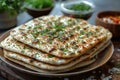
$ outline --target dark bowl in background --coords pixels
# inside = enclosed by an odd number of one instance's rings
[[[116,24],[105,22],[100,18],[102,18],[108,16],[118,16],[116,15],[120,16],[120,11],[101,11],[103,12],[99,12],[96,16],[95,21],[96,25],[99,25],[104,27],[112,32],[114,38],[119,37],[120,37],[120,24]]]
[[[35,9],[26,7],[27,12],[33,17],[35,18],[40,16],[47,15],[50,13],[53,8],[54,7],[50,7],[42,9],[38,10],[40,9]]]

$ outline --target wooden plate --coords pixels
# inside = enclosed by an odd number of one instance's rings
[[[56,74],[48,73],[42,73],[34,71],[31,70],[19,65],[8,60],[4,58],[2,50],[2,47],[0,50],[0,56],[1,60],[11,67],[12,68],[18,70],[16,71],[20,71],[24,73],[28,73],[34,75],[40,76],[53,77],[63,77],[76,75],[86,72],[90,71],[99,67],[106,63],[111,57],[113,53],[114,49],[112,42],[111,43],[104,51],[103,51],[99,54],[98,58],[95,62],[88,66],[81,68],[79,68],[69,72]],[[9,34],[10,31],[7,31],[7,32],[3,34],[0,38],[0,42],[6,38]]]

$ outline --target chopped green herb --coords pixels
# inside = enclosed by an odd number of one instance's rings
[[[49,53],[48,58],[53,58],[54,56],[50,54]]]
[[[39,33],[39,31],[35,29],[30,33],[32,34],[34,38],[37,38],[37,36]]]
[[[62,31],[61,30],[58,34],[58,37],[60,40],[65,33]]]
[[[25,51],[23,50],[21,50],[21,53],[25,53]]]
[[[43,35],[49,33],[51,31],[48,29],[46,29],[39,32],[41,33],[39,34]]]
[[[63,49],[64,53],[68,52],[68,49],[64,49],[64,51]]]
[[[68,49],[62,48],[61,49],[64,53],[68,52]]]
[[[40,25],[35,28],[40,29],[44,27]]]
[[[76,48],[74,47],[76,46],[72,46],[72,49]]]
[[[39,32],[39,31],[35,29],[34,32],[34,34],[38,34]]]
[[[80,31],[80,35],[84,35],[86,33],[84,31]]]
[[[52,22],[48,22],[48,25],[52,25]]]
[[[88,38],[90,36],[93,35],[93,32],[89,32],[86,34]]]
[[[29,49],[31,48],[27,46],[26,45],[24,49]]]
[[[66,27],[63,25],[53,25],[55,26],[51,26],[57,30],[55,31],[61,31]]]
[[[50,31],[52,32],[48,32],[49,37],[51,37],[55,35],[56,31]]]
[[[52,41],[49,41],[50,44],[52,44]]]
[[[35,53],[35,59],[39,53],[37,53],[39,52]]]
[[[37,38],[37,34],[36,34],[33,32],[31,33],[34,38],[36,39]]]
[[[7,45],[10,46],[10,44]]]
[[[72,22],[74,20],[70,19],[69,18],[68,22]]]
[[[22,35],[27,35],[23,32],[21,32]]]
[[[15,45],[12,46],[15,47]]]
[[[25,36],[23,37],[26,39],[29,37]]]
[[[17,43],[16,46],[19,46]]]
[[[66,45],[67,48],[69,46],[67,42]]]
[[[79,25],[77,28],[78,32],[80,29]]]
[[[65,49],[63,47],[59,49],[63,51]]]
[[[23,49],[26,49],[27,46],[24,46]]]
[[[31,28],[32,27],[28,27],[29,31]]]
[[[38,44],[40,48],[42,42],[40,41],[38,41]]]

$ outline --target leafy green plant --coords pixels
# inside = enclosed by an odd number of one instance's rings
[[[25,0],[25,6],[27,6],[31,8],[40,9],[51,7],[53,6],[53,0]]]
[[[15,13],[13,14],[18,13],[22,10],[21,8],[23,7],[21,7],[23,4],[23,0],[0,0],[0,12],[9,12],[11,14]]]

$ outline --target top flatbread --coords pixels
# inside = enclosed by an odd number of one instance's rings
[[[93,47],[107,38],[108,34],[111,35],[111,34],[109,31],[102,27],[96,26],[91,25],[87,23],[87,22],[83,20],[75,19],[63,16],[43,16],[30,21],[27,23],[20,26],[16,28],[11,31],[11,36],[12,36],[17,40],[32,47],[36,48],[42,51],[59,57],[66,58],[76,57],[82,54]]]

